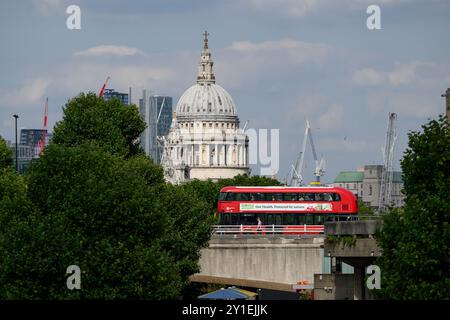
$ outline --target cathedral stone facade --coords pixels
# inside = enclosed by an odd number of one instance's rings
[[[228,92],[216,83],[211,56],[208,46],[208,35],[205,31],[204,38],[204,43],[198,68],[197,83],[187,89],[178,101],[169,133],[163,140],[164,148],[162,163],[166,180],[175,183],[196,179],[204,180],[210,178],[214,180],[221,178],[231,178],[239,174],[248,173],[248,138],[241,128],[235,104]]]

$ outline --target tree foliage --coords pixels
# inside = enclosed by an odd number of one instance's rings
[[[198,271],[199,250],[206,245],[210,235],[211,220],[206,203],[187,192],[185,188],[164,184],[162,170],[145,157],[139,156],[127,160],[111,154],[94,144],[83,144],[74,148],[53,144],[46,148],[45,156],[32,166],[28,174],[28,191],[25,187],[19,194],[25,195],[24,199],[40,210],[24,213],[20,224],[10,223],[8,230],[2,229],[3,240],[0,246],[2,261],[0,265],[0,297],[26,299],[40,298],[51,299],[75,299],[80,298],[97,299],[136,298],[158,299],[177,298],[191,274]],[[70,291],[66,287],[66,268],[70,265],[78,265],[82,271],[82,289]],[[17,208],[11,204],[11,215],[17,215]],[[21,237],[15,238],[18,233]]]
[[[8,167],[13,165],[13,153],[12,149],[8,148],[6,144],[6,142],[0,135],[0,169],[3,168]]]
[[[450,229],[449,225],[450,215],[450,135],[444,116],[437,120],[433,120],[422,126],[423,132],[409,132],[409,146],[401,163],[403,172],[404,188],[406,195],[405,205],[403,209],[392,210],[384,219],[384,226],[376,238],[383,250],[383,255],[379,261],[382,272],[382,285],[381,296],[385,298],[400,299],[450,299],[450,275],[449,271]]]
[[[165,183],[161,167],[156,165],[148,158],[140,154],[134,142],[144,128],[141,120],[132,108],[123,106],[117,101],[107,103],[91,94],[81,95],[69,101],[64,110],[64,118],[57,126],[53,142],[47,147],[43,156],[33,164],[26,176],[20,177],[11,169],[1,169],[0,185],[0,298],[7,299],[159,299],[178,298],[190,275],[198,270],[199,250],[206,245],[210,237],[211,221],[208,204],[182,186],[173,186]],[[68,290],[66,268],[71,265],[78,265],[81,270],[81,290]]]
[[[94,93],[82,94],[68,101],[63,109],[64,115],[62,121],[57,122],[54,128],[53,142],[67,146],[74,146],[79,145],[85,142],[94,141],[106,150],[114,154],[125,156],[131,156],[143,153],[137,141],[141,133],[145,128],[145,123],[140,116],[136,106],[130,106],[122,104],[118,99],[112,99],[108,101],[98,97]]]

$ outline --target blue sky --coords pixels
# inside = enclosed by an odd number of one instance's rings
[[[395,158],[397,165],[407,144],[407,131],[420,129],[421,124],[443,112],[445,103],[440,96],[450,85],[450,0],[233,0],[211,1],[162,0],[158,1],[31,0],[15,1],[0,1],[0,135],[12,141],[14,135],[13,113],[19,113],[19,127],[38,128],[42,127],[45,96],[49,97],[49,128],[62,118],[62,107],[68,99],[83,91],[98,91],[107,75],[111,75],[110,88],[127,92],[129,87],[133,87],[133,102],[137,102],[144,87],[154,93],[172,95],[175,102],[194,81],[202,44],[202,32],[208,29],[217,82],[233,96],[242,124],[248,119],[250,128],[280,128],[280,163],[279,178],[284,178],[300,147],[306,118],[310,120],[318,152],[325,157],[327,164],[326,181],[332,181],[340,170],[352,170],[362,165],[381,163],[388,113],[398,113],[398,141]],[[66,25],[66,9],[71,3],[81,7],[81,30],[67,30]],[[366,26],[366,9],[372,3],[381,7],[381,30],[368,30]],[[312,179],[313,163],[308,154],[305,172],[307,180]]]

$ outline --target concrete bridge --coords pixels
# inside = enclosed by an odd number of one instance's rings
[[[292,236],[274,233],[270,234],[256,234],[252,231],[246,234],[215,234],[210,241],[209,246],[201,251],[200,266],[200,273],[193,275],[190,281],[265,289],[290,292],[294,292],[299,289],[314,290],[315,299],[373,299],[373,294],[366,289],[364,280],[367,266],[373,263],[377,257],[381,256],[381,251],[372,235],[383,225],[381,220],[362,221],[331,222],[325,224],[325,235],[310,235]],[[336,240],[348,236],[355,240],[353,244],[347,245]],[[343,272],[343,265],[353,268],[351,272]],[[328,241],[326,236],[332,236]]]
[[[324,235],[310,236],[299,238],[292,238],[280,235],[275,235],[235,236],[237,237],[215,235],[210,241],[209,246],[201,251],[200,266],[200,273],[193,275],[191,281],[258,288],[291,292],[301,288],[308,289],[313,289],[314,274],[323,274],[324,249]],[[303,282],[301,286],[297,284]]]

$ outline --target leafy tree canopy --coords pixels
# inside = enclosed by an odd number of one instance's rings
[[[54,144],[47,147],[45,154],[28,172],[28,189],[21,183],[16,187],[24,197],[25,204],[33,205],[40,210],[30,210],[16,223],[8,223],[8,230],[3,228],[0,243],[0,255],[2,259],[0,266],[0,296],[4,298],[25,299],[76,299],[80,298],[97,299],[137,298],[156,299],[177,298],[191,274],[198,271],[199,250],[206,245],[210,235],[211,220],[205,203],[182,188],[164,184],[161,167],[155,165],[147,158],[139,156],[125,160],[119,156],[110,154],[95,144],[87,143],[73,148]],[[70,265],[78,265],[82,271],[82,290],[67,290],[65,269]],[[12,216],[18,216],[17,204],[10,204]],[[8,207],[8,202],[3,199],[0,205]],[[3,209],[2,217],[8,218]]]
[[[102,98],[97,97],[94,93],[83,93],[68,101],[63,109],[64,115],[62,121],[57,122],[54,128],[53,142],[67,146],[76,146],[88,141],[94,141],[106,150],[114,154],[125,156],[132,156],[138,154],[142,154],[142,150],[139,146],[137,140],[146,127],[145,123],[140,116],[136,106],[130,106],[122,104],[118,99],[113,99],[106,101]]]
[[[392,299],[450,299],[450,291],[449,255],[450,247],[450,196],[450,134],[445,118],[441,116],[438,120],[432,120],[423,126],[423,132],[409,132],[409,146],[401,163],[403,172],[404,188],[406,195],[405,205],[403,209],[394,209],[384,218],[384,226],[376,237],[383,251],[383,255],[379,261],[381,269],[382,281],[381,297]]]
[[[14,165],[13,164],[13,153],[12,149],[8,148],[6,144],[6,142],[0,135],[0,168],[3,168]]]

